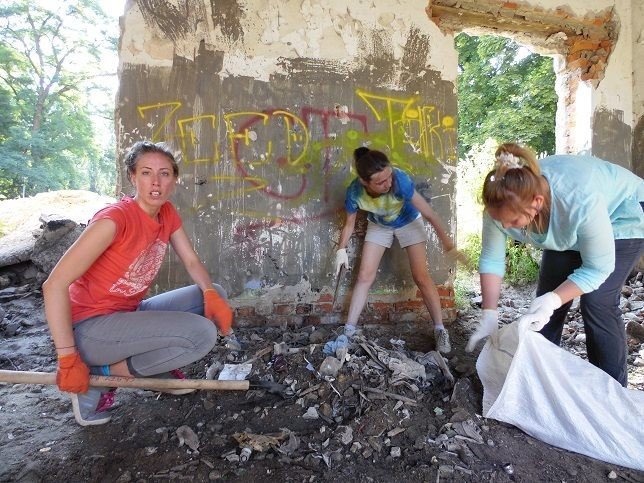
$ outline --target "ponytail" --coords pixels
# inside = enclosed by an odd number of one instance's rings
[[[505,207],[525,214],[527,205],[532,202],[535,195],[542,195],[549,200],[549,190],[544,188],[544,181],[534,152],[528,148],[512,143],[506,143],[499,146],[495,153],[496,162],[494,169],[487,174],[483,185],[482,198],[485,209],[498,209]],[[537,226],[538,231],[548,227]],[[548,201],[545,206],[550,206]]]

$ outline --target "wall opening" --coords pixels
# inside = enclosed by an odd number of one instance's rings
[[[459,55],[458,68],[458,114],[459,122],[458,135],[459,155],[456,197],[458,228],[457,238],[460,246],[468,251],[473,251],[472,245],[480,244],[481,218],[480,191],[485,174],[493,167],[493,153],[500,142],[517,142],[531,147],[541,156],[555,153],[555,120],[559,103],[555,87],[556,81],[553,58],[540,55],[509,38],[490,35],[477,36],[462,32],[455,37],[455,47]]]
[[[537,5],[491,0],[461,1],[457,3],[447,0],[432,0],[427,10],[430,17],[444,32],[453,34],[464,31],[478,35],[500,35],[508,37],[538,53],[553,57],[556,77],[556,87],[559,98],[556,119],[556,153],[576,153],[590,151],[592,147],[592,109],[590,93],[604,77],[606,66],[617,40],[617,22],[613,8],[582,16],[566,8],[546,9]]]

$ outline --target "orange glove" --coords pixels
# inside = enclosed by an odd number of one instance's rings
[[[204,291],[204,315],[206,317],[214,322],[220,332],[225,336],[230,334],[231,330],[233,315],[232,310],[228,304],[219,294],[215,289],[208,289]]]
[[[89,387],[89,368],[82,360],[78,352],[58,357],[58,369],[56,377],[56,383],[61,391],[76,393],[86,393]]]

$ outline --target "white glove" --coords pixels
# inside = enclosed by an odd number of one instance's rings
[[[335,276],[337,277],[340,271],[342,266],[344,265],[345,269],[349,269],[349,262],[347,252],[345,248],[336,250],[335,261]]]
[[[479,341],[496,333],[498,329],[498,311],[494,309],[483,309],[481,321],[475,331],[470,337],[470,338],[465,349],[467,352],[471,352]]]
[[[560,298],[555,292],[548,292],[543,295],[534,299],[525,315],[520,317],[519,322],[520,325],[528,325],[529,330],[539,331],[548,323],[554,311],[563,305]]]

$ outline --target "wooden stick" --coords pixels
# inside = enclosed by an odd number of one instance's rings
[[[151,390],[174,389],[226,390],[239,391],[247,391],[250,387],[250,380],[237,381],[233,380],[179,379],[133,378],[117,376],[104,376],[90,375],[90,386],[102,387],[138,388]],[[56,373],[0,370],[0,383],[56,385]]]
[[[361,387],[356,385],[351,385],[355,388],[361,391],[382,395],[397,400],[401,401],[405,403],[413,406],[417,406],[418,402],[410,398],[404,396],[389,392],[374,388],[365,387]]]

